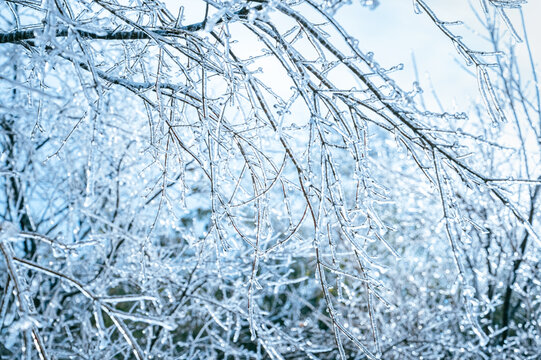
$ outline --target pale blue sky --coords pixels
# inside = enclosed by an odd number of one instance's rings
[[[353,36],[359,40],[359,47],[364,52],[373,52],[375,60],[386,69],[403,62],[404,70],[393,73],[392,77],[406,90],[411,90],[415,75],[412,60],[412,52],[415,56],[419,78],[429,110],[440,111],[439,107],[431,97],[431,88],[435,89],[445,111],[465,111],[472,103],[480,101],[476,78],[467,74],[462,68],[465,64],[449,39],[443,35],[425,13],[415,14],[412,0],[380,0],[380,4],[374,11],[360,5],[360,0],[354,0],[352,5],[343,6],[335,16],[344,28]],[[424,0],[442,20],[448,21],[463,20],[465,25],[449,27],[452,31],[463,36],[465,43],[475,50],[491,50],[490,44],[482,38],[487,34],[479,25],[473,10],[480,10],[480,2],[476,0]],[[537,19],[541,13],[541,0],[530,0],[523,8],[536,66],[541,62],[541,22]],[[171,12],[177,16],[179,6],[184,5],[184,23],[200,22],[204,17],[205,1],[185,3],[172,0],[165,0],[171,7]],[[253,55],[258,43],[244,37],[236,50],[241,53]],[[531,78],[530,68],[524,44],[517,44],[516,52],[524,59],[525,76]],[[507,13],[521,36],[523,32],[518,10],[508,9]],[[264,66],[262,77],[269,76],[276,87],[279,81],[272,66]],[[475,72],[475,68],[469,67],[470,72]],[[507,38],[512,42],[510,33]]]
[[[414,14],[412,1],[398,0],[382,0],[379,7],[373,11],[359,6],[344,7],[336,15],[344,27],[353,35],[359,39],[359,45],[363,51],[374,51],[376,60],[386,68],[402,62],[405,66],[403,71],[394,73],[393,77],[405,88],[411,88],[411,84],[415,79],[412,63],[412,51],[415,55],[420,81],[427,97],[432,83],[442,103],[453,108],[444,110],[453,110],[454,104],[458,105],[456,109],[462,109],[478,96],[476,78],[467,75],[461,67],[464,63],[452,44],[436,27],[425,14]],[[479,22],[473,14],[472,8],[480,10],[479,1],[457,0],[425,0],[442,20],[449,21],[460,20],[464,21],[464,26],[454,26],[449,28],[464,36],[464,42],[477,50],[489,50],[489,44],[480,37],[485,34],[479,26]],[[535,62],[539,64],[541,57],[541,23],[538,18],[541,13],[541,2],[537,0],[530,0],[523,8]],[[508,14],[520,35],[523,34],[518,10],[507,10]],[[519,53],[525,55],[525,45],[517,44]],[[470,67],[471,72],[476,70]]]

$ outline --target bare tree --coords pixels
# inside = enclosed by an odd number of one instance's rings
[[[455,30],[462,23],[445,21],[427,1],[414,0],[412,10],[431,20],[443,40],[455,46],[468,72],[477,77],[481,102],[459,113],[426,108],[419,83],[406,91],[392,79],[394,68],[384,69],[333,16],[349,7],[345,1],[203,1],[183,4],[155,1],[11,0],[0,3],[0,103],[1,145],[0,246],[1,253],[0,350],[1,358],[52,359],[75,358],[289,359],[438,358],[536,358],[540,342],[539,218],[541,111],[535,60],[518,0],[482,0],[474,5],[488,49],[473,49]],[[360,1],[360,5],[378,11],[378,1]],[[508,12],[520,15],[517,22],[510,20]]]

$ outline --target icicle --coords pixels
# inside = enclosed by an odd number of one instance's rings
[[[522,43],[523,41],[516,30],[502,7],[497,7],[498,12],[503,21],[506,25],[506,26],[511,33],[513,37],[518,43]]]
[[[486,70],[481,64],[477,68],[477,75],[478,83],[482,98],[489,113],[493,121],[493,124],[497,125],[501,122],[506,122],[506,118],[497,100],[497,98],[493,88],[491,84],[490,79]]]
[[[240,335],[241,329],[241,323],[240,316],[237,315],[236,319],[234,336],[233,337],[233,341],[235,344],[238,340]]]

